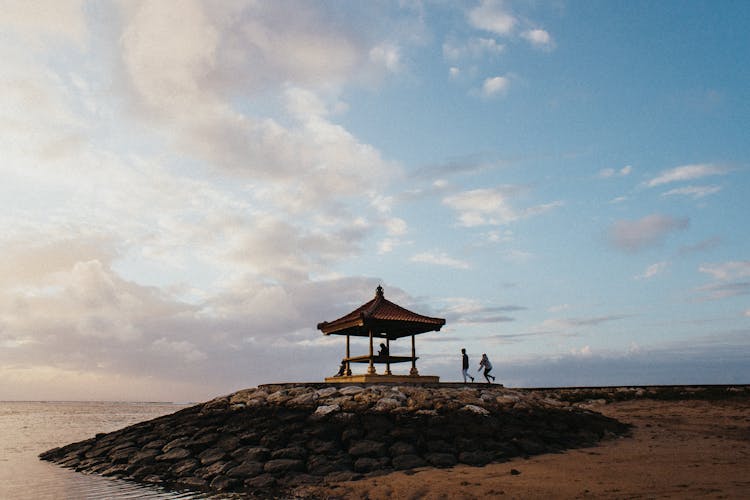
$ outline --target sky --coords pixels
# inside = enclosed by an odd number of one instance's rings
[[[418,313],[447,319],[442,331],[416,337],[419,373],[460,380],[460,349],[465,346],[474,366],[487,352],[499,382],[515,387],[582,385],[750,383],[750,3],[741,1],[344,1],[3,1],[0,17],[0,400],[99,400],[198,401],[268,382],[319,381],[335,372],[344,353],[344,338],[323,336],[315,325],[338,318],[372,298],[381,284],[387,298]],[[391,344],[392,354],[410,351],[408,339]],[[352,354],[366,353],[367,342],[353,339]]]

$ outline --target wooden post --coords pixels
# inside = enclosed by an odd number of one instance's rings
[[[347,376],[351,376],[352,374],[350,367],[350,363],[348,360],[350,357],[350,336],[346,334],[346,359],[347,357],[346,366],[346,370],[345,375]]]
[[[411,354],[412,358],[412,366],[410,371],[410,375],[413,376],[419,376],[418,371],[416,367],[416,362],[415,339],[415,335],[411,335],[411,344],[412,350]]]
[[[375,374],[376,372],[373,361],[373,338],[372,329],[370,329],[369,332],[369,361],[368,374]]]
[[[392,373],[390,367],[390,352],[389,339],[387,336],[386,341],[386,345],[388,353],[386,367],[386,375],[391,375]]]

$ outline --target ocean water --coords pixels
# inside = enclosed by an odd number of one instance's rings
[[[76,472],[38,459],[38,454],[49,449],[91,437],[100,432],[108,432],[182,409],[186,405],[156,403],[84,402],[0,402],[0,500],[49,499],[59,500],[104,499],[186,499],[209,498],[200,494],[184,492],[170,492],[157,487],[145,486],[130,482]]]

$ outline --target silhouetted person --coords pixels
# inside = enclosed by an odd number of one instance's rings
[[[389,348],[383,343],[380,344],[380,349],[378,353],[378,356],[386,357],[389,356]]]
[[[344,376],[346,371],[346,363],[343,359],[341,362],[341,364],[338,373],[333,376],[337,377]]]
[[[488,383],[491,383],[490,378],[495,382],[495,377],[489,374],[493,367],[489,359],[486,354],[482,354],[482,358],[480,361],[478,372],[484,367],[484,375]]]
[[[467,381],[467,377],[471,379],[472,382],[474,382],[474,378],[468,373],[469,365],[469,358],[464,347],[461,349],[462,357],[462,371],[464,383],[468,382]]]

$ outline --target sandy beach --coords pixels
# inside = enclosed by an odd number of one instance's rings
[[[447,469],[424,468],[406,472],[398,472],[353,482],[334,484],[317,492],[324,498],[412,499],[547,498],[747,498],[750,491],[750,400],[745,397],[715,401],[686,400],[672,401],[657,401],[646,399],[595,405],[591,409],[633,425],[632,436],[604,441],[598,446],[492,464],[482,467],[458,466]]]

